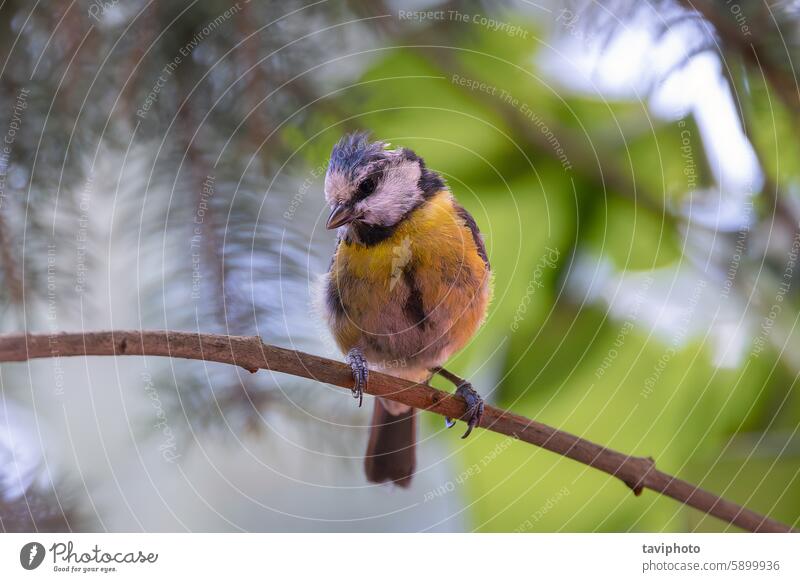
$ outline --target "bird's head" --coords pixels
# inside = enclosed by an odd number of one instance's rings
[[[379,141],[370,142],[366,133],[359,132],[344,136],[333,148],[325,180],[325,197],[332,210],[326,225],[329,230],[353,223],[362,228],[376,227],[381,228],[393,227],[401,221],[415,208],[422,204],[426,199],[445,187],[444,182],[436,173],[426,168],[424,161],[410,150],[403,148],[389,149],[389,145]]]

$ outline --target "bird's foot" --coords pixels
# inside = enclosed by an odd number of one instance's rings
[[[467,429],[461,438],[465,438],[469,436],[475,426],[479,425],[484,412],[484,401],[469,382],[463,381],[457,387],[455,394],[462,397],[466,401],[467,409],[464,418],[467,423]],[[446,416],[446,426],[450,428],[455,425],[455,420]]]
[[[358,399],[358,406],[361,407],[363,402],[363,394],[367,386],[369,372],[366,359],[362,351],[358,348],[353,348],[347,353],[346,360],[350,366],[353,374],[354,384],[352,391],[353,398]]]

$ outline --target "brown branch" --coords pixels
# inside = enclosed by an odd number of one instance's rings
[[[301,352],[264,344],[259,337],[231,336],[170,331],[103,331],[105,332],[0,335],[0,362],[20,362],[35,358],[78,356],[159,356],[210,361],[240,366],[251,372],[266,369],[311,379],[349,389],[353,383],[350,367],[343,363]],[[638,495],[645,489],[656,491],[746,530],[756,532],[790,532],[792,528],[713,494],[687,482],[657,470],[652,459],[627,455],[508,411],[487,406],[480,424],[483,428],[527,442],[605,472],[620,479]],[[372,371],[366,392],[445,416],[460,418],[465,414],[464,400],[426,385],[417,384]]]

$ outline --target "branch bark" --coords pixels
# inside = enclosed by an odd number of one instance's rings
[[[301,352],[264,344],[259,337],[249,337],[156,330],[152,331],[105,331],[81,333],[27,334],[0,335],[0,362],[21,362],[36,358],[52,358],[72,356],[158,356],[210,361],[239,366],[251,372],[265,369],[311,379],[345,388],[352,388],[353,381],[350,367],[340,362]],[[480,427],[532,444],[604,472],[621,480],[638,496],[645,488],[660,493],[748,531],[757,532],[791,532],[792,528],[656,469],[654,459],[630,456],[538,422],[496,407],[486,406]],[[384,374],[371,372],[366,392],[444,416],[459,418],[465,415],[465,403],[461,398],[425,385],[416,384]]]

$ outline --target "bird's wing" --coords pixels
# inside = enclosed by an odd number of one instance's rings
[[[458,215],[465,223],[471,232],[475,244],[479,255],[485,263],[487,270],[491,270],[491,268],[483,238],[476,222],[470,213],[463,207],[456,203],[455,208]]]

